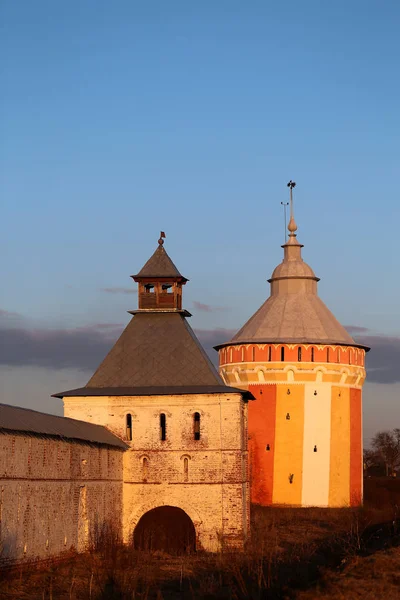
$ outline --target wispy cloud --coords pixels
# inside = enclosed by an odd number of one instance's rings
[[[106,288],[102,288],[99,290],[106,293],[115,294],[131,294],[137,291],[137,288],[133,287],[134,288],[116,287],[104,287]]]
[[[21,318],[21,316],[20,314],[15,312],[9,311],[2,309],[0,309],[0,317],[3,318],[14,318],[16,317]]]
[[[196,301],[193,301],[193,307],[197,310],[203,312],[221,312],[230,311],[229,307],[226,307],[214,306],[200,302]]]
[[[352,334],[365,333],[369,332],[370,330],[369,328],[360,326],[352,325],[348,325],[344,326],[347,331]]]
[[[23,315],[0,309],[0,365],[29,366],[39,366],[49,368],[75,368],[85,370],[94,370],[111,348],[123,330],[124,325],[120,323],[96,323],[68,329],[35,328]],[[360,328],[355,337],[356,342],[372,348],[367,355],[367,377],[369,382],[390,384],[400,382],[400,336],[390,336],[379,334],[368,334],[368,328]],[[231,340],[237,329],[214,328],[216,329],[197,329],[196,334],[213,362],[217,364],[218,356],[213,347],[218,344]]]
[[[395,383],[400,382],[400,336],[378,335],[365,335],[355,336],[355,341],[371,348],[366,358],[367,380],[371,382],[380,383]]]
[[[236,330],[231,329],[218,328],[214,329],[198,329],[194,331],[208,355],[215,366],[218,366],[218,353],[214,350],[214,346],[215,346],[228,341],[233,337],[236,332]]]
[[[11,322],[2,310],[0,314],[0,334],[2,342],[0,346],[0,365],[17,366],[37,366],[51,368],[76,368],[84,370],[93,369],[98,365],[110,349],[122,331],[124,325],[111,323],[90,324],[72,329],[58,329],[36,328],[22,319],[17,322]]]

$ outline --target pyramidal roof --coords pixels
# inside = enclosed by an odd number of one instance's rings
[[[190,313],[174,308],[157,307],[149,309],[144,308],[131,312],[134,316],[85,387],[55,394],[54,397],[79,396],[129,396],[181,394],[224,393],[240,392],[245,398],[252,398],[251,394],[226,386],[185,318]],[[143,268],[134,278],[171,277],[175,278],[182,277],[177,269],[163,248],[162,238],[156,251]],[[180,283],[188,281],[183,277]]]
[[[294,220],[292,194],[291,192],[291,218],[288,226],[289,234],[287,242],[282,246],[284,250],[284,257],[282,263],[276,267],[269,281],[271,288],[270,296],[252,317],[246,322],[229,343],[250,343],[254,342],[267,343],[304,343],[358,345],[318,296],[317,284],[319,280],[315,275],[311,267],[304,262],[301,253],[302,245],[297,240],[296,234],[297,226]]]
[[[208,386],[225,385],[221,379],[184,316],[178,313],[156,313],[152,314],[139,312],[132,319],[114,346],[89,381],[86,387],[102,388],[107,387],[143,387],[168,386],[173,387]]]
[[[187,281],[187,279],[182,276],[177,268],[165,250],[163,245],[159,242],[158,247],[150,258],[141,269],[138,274],[131,276],[135,279],[142,278],[155,278],[159,277],[166,278],[181,278]]]

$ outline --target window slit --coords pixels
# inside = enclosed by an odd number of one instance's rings
[[[132,416],[131,414],[127,414],[126,417],[126,440],[128,441],[132,441]]]
[[[148,460],[145,456],[142,461],[142,478],[143,482],[147,482],[148,476]]]
[[[196,412],[195,414],[194,412],[194,440],[198,441],[199,439],[200,441],[200,413]]]
[[[165,441],[166,439],[166,415],[163,413],[161,413],[160,416],[160,437],[161,441]]]

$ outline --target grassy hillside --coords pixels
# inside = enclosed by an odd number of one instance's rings
[[[227,551],[214,555],[198,554],[183,556],[171,556],[161,553],[145,554],[119,544],[117,540],[109,536],[95,542],[91,551],[83,555],[70,555],[57,562],[38,565],[24,565],[9,571],[2,569],[0,576],[0,597],[6,599],[66,599],[70,600],[131,599],[139,600],[188,598],[229,599],[270,599],[296,598],[303,600],[326,598],[400,598],[400,530],[397,519],[397,507],[400,503],[400,480],[367,479],[365,483],[365,505],[363,509],[305,509],[252,507],[252,538],[243,554],[234,554]]]

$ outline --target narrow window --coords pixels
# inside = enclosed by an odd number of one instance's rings
[[[340,363],[341,357],[341,352],[339,347],[337,350],[337,359],[338,363]]]
[[[147,482],[148,476],[148,464],[149,462],[147,457],[143,457],[142,462],[142,478],[143,482]]]
[[[166,439],[166,415],[163,413],[161,413],[160,416],[160,437],[161,441],[165,441]]]
[[[327,348],[327,361],[329,364],[330,360],[330,348]]]
[[[349,364],[353,363],[352,362],[352,353],[350,348],[349,350]]]
[[[198,441],[199,439],[200,441],[200,413],[196,412],[195,414],[194,412],[194,440]]]
[[[255,348],[253,345],[252,350],[252,360],[254,363],[255,359]]]
[[[268,361],[271,361],[272,359],[272,348],[270,345],[268,348]]]
[[[184,464],[184,481],[187,482],[188,480],[188,468],[189,462],[188,458],[185,457],[183,462]]]
[[[298,349],[298,362],[301,362],[302,360],[302,349],[300,346]]]
[[[245,349],[246,348],[242,347],[241,352],[241,361],[244,362],[245,358]]]
[[[311,350],[311,362],[314,362],[314,347],[312,347]]]
[[[233,352],[231,347],[230,352],[230,363],[232,363],[233,356]]]
[[[281,350],[281,361],[284,361],[285,359],[285,349],[282,345]]]
[[[132,416],[131,414],[127,414],[126,417],[126,440],[128,441],[132,441]]]

